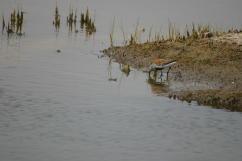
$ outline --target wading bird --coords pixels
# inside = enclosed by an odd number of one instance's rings
[[[171,68],[171,66],[172,66],[177,63],[176,62],[175,60],[158,59],[157,59],[150,65],[149,70],[149,79],[150,77],[151,72],[154,72],[154,76],[156,80],[157,72],[158,71],[160,71],[161,73],[160,77],[161,79],[163,74],[162,71],[162,70],[168,68],[167,73],[167,78],[168,80],[168,75]]]

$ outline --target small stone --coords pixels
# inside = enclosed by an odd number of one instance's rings
[[[107,80],[116,82],[117,80],[117,78],[110,78]]]
[[[62,51],[59,49],[57,49],[56,52],[59,53]]]

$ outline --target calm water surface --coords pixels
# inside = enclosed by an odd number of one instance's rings
[[[143,73],[133,69],[128,77],[120,72],[118,64],[112,63],[110,67],[108,58],[98,58],[100,50],[108,47],[108,36],[114,15],[119,24],[123,23],[127,30],[133,30],[137,20],[140,19],[140,25],[145,28],[153,25],[157,27],[164,25],[165,27],[169,19],[181,26],[193,22],[209,23],[225,28],[234,26],[241,27],[241,13],[242,0],[211,0],[207,1],[189,0],[140,1],[136,0],[113,1],[109,0],[100,1],[96,0],[84,1],[57,1],[61,10],[62,18],[66,16],[70,5],[77,8],[79,12],[87,7],[94,13],[97,29],[96,35],[86,39],[84,33],[69,33],[63,21],[60,33],[55,33],[52,24],[53,13],[56,1],[23,0],[19,1],[9,0],[0,0],[0,10],[5,16],[16,6],[21,7],[27,12],[24,26],[25,36],[7,39],[5,35],[1,35],[0,46],[0,160],[7,161],[125,161],[202,161],[206,160],[217,161],[240,161],[242,157],[242,113],[224,111],[173,100],[158,95],[162,89],[151,86],[146,82],[147,76]],[[117,78],[117,82],[109,82],[110,73],[113,78]],[[116,41],[122,40],[117,33]],[[56,53],[57,49],[61,49],[61,53]]]

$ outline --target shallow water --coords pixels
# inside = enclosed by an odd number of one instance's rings
[[[241,160],[242,138],[242,131],[241,127],[242,121],[241,113],[230,112],[178,101],[171,100],[165,97],[159,96],[165,90],[147,83],[147,76],[143,73],[133,69],[128,77],[119,70],[119,65],[115,63],[109,64],[108,58],[99,58],[99,51],[108,47],[108,35],[114,15],[132,29],[138,17],[143,24],[153,24],[157,26],[163,23],[167,24],[167,17],[180,24],[194,22],[199,18],[200,22],[213,23],[223,26],[239,26],[239,17],[241,1],[211,0],[207,8],[208,11],[204,13],[202,7],[206,4],[199,1],[151,1],[116,1],[106,0],[101,3],[97,1],[71,1],[72,6],[78,6],[79,12],[88,6],[95,13],[97,32],[93,37],[86,38],[84,33],[70,34],[63,23],[59,34],[55,33],[51,24],[55,5],[55,1],[37,1],[27,0],[17,1],[1,0],[0,9],[6,14],[17,5],[22,5],[26,12],[26,20],[24,26],[25,36],[7,39],[5,35],[1,35],[0,44],[0,156],[3,161],[41,161],[45,160],[58,161],[126,161],[158,161],[162,160],[171,161],[203,160],[224,161],[230,160],[237,161]],[[67,15],[69,2],[59,1],[63,17]],[[117,78],[117,81],[108,81],[109,77]],[[185,8],[188,2],[192,7]],[[216,9],[229,9],[222,12]],[[216,14],[209,15],[214,9]],[[184,14],[177,14],[185,9]],[[174,13],[167,12],[174,8]],[[116,37],[117,41],[122,38]],[[38,15],[41,21],[37,20]],[[57,53],[58,48],[61,52]]]

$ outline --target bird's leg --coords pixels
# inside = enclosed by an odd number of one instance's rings
[[[157,70],[155,70],[154,73],[154,79],[156,82],[157,74]]]
[[[169,72],[171,68],[170,66],[167,72],[167,81],[168,79]]]
[[[161,71],[160,78],[162,84],[162,79],[163,73],[161,69]]]
[[[162,78],[163,74],[162,70],[160,70],[161,74],[160,72],[160,78]]]

